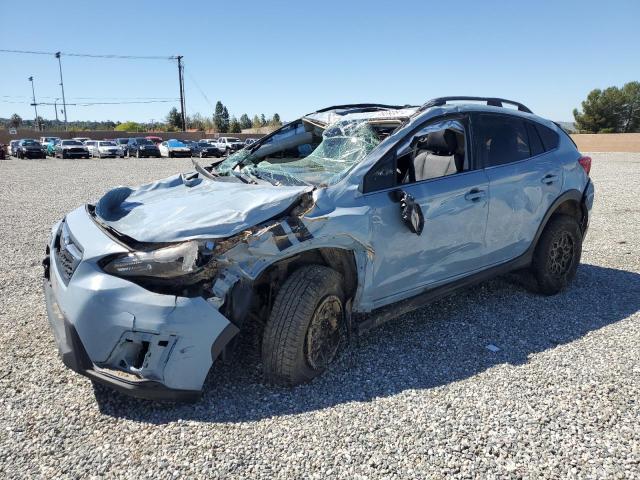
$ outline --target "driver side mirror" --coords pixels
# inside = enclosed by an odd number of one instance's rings
[[[400,204],[401,219],[410,231],[420,236],[424,227],[424,218],[421,207],[415,200],[413,196],[402,190],[396,190],[390,193],[394,201]]]

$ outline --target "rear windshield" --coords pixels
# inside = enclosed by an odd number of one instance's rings
[[[76,140],[64,140],[60,143],[63,145],[77,146],[81,146],[84,145],[80,142]]]
[[[226,139],[228,140],[226,141],[231,142],[239,142],[241,141],[237,138],[230,137]]]
[[[169,146],[176,147],[183,147],[186,145],[182,142],[177,140],[170,140],[167,142]]]
[[[102,142],[98,142],[99,146],[116,146],[116,144],[114,142],[110,141],[100,141]]]
[[[30,146],[40,146],[40,143],[34,140],[23,140],[22,143],[23,145]]]
[[[137,143],[140,145],[153,145],[155,144],[151,141],[145,138],[136,138]]]
[[[198,142],[198,146],[203,147],[211,147],[211,145],[209,143],[205,142]]]

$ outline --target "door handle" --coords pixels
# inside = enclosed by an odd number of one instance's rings
[[[557,175],[553,174],[546,174],[541,180],[542,183],[548,185],[550,185],[554,183],[558,177]]]
[[[485,191],[477,188],[474,188],[464,195],[465,200],[470,201],[476,202],[485,197]]]

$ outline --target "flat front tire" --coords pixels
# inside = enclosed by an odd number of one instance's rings
[[[344,293],[342,276],[334,270],[321,265],[309,265],[301,268],[292,273],[284,283],[277,295],[263,334],[262,351],[262,359],[264,378],[268,383],[291,386],[307,382],[324,372],[335,359],[345,337]]]
[[[539,291],[546,295],[553,295],[565,289],[575,276],[580,262],[583,236],[577,220],[572,216],[560,214],[552,216],[544,230],[535,249],[531,269],[536,280]]]

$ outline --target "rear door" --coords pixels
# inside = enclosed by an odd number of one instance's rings
[[[489,264],[501,263],[515,258],[523,254],[530,245],[545,213],[560,192],[562,184],[562,169],[554,160],[552,151],[545,151],[535,122],[512,114],[482,113],[472,116],[476,155],[483,166],[489,181],[490,200],[486,234],[486,253]]]

